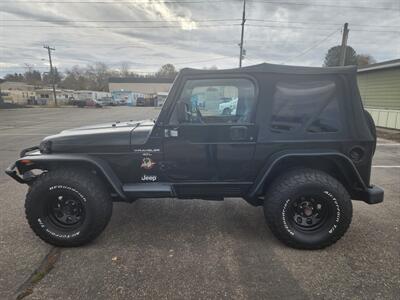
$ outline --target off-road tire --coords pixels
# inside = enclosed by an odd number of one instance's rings
[[[352,216],[352,205],[350,197],[344,186],[338,181],[327,173],[318,170],[308,169],[296,169],[282,175],[271,185],[267,191],[264,203],[264,212],[266,219],[268,225],[273,234],[281,241],[287,245],[294,248],[311,250],[324,248],[333,244],[341,238],[347,230],[351,222]],[[315,195],[321,205],[326,211],[323,219],[317,214],[317,219],[313,219],[323,223],[316,225],[315,229],[306,229],[297,224],[298,216],[297,212],[292,212],[298,209],[297,199],[306,199],[302,196],[307,195]],[[311,202],[315,201],[311,196]],[[307,222],[310,220],[306,218]]]
[[[26,217],[30,226],[37,236],[46,242],[56,246],[69,247],[80,246],[89,242],[96,238],[104,229],[109,222],[112,212],[112,202],[109,193],[102,182],[96,175],[84,170],[76,169],[62,169],[51,171],[40,176],[31,186],[26,197],[25,206]],[[66,198],[70,197],[79,200],[81,220],[73,226],[66,225],[56,220],[52,213],[49,212],[49,207],[54,205],[54,201],[58,201],[59,195],[65,195]]]

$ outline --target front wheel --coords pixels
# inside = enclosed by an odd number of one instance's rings
[[[352,216],[352,204],[349,195],[343,185],[334,178],[326,173],[321,171],[308,169],[298,169],[285,174],[276,180],[269,189],[265,198],[264,207],[264,211],[267,222],[274,235],[280,240],[286,244],[294,248],[307,249],[322,249],[334,243],[344,235],[350,225]]]
[[[25,205],[26,216],[29,224],[33,231],[43,240],[51,244],[58,246],[80,246],[96,238],[103,230],[106,226],[111,216],[112,210],[112,203],[109,194],[100,180],[94,174],[84,171],[72,169],[63,169],[45,173],[38,178],[31,187],[27,195]]]

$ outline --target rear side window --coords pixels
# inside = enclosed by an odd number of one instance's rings
[[[286,82],[279,82],[276,84],[275,91],[273,95],[273,106],[272,117],[270,127],[273,132],[278,133],[288,133],[297,132],[301,130],[312,133],[335,132],[340,129],[340,117],[338,104],[336,82],[329,80],[322,81]]]

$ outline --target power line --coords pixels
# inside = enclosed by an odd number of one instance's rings
[[[35,20],[19,19],[4,19],[0,22],[28,22],[43,23],[41,22],[50,23],[179,23],[187,21],[192,22],[222,22],[241,21],[243,20],[238,18],[234,19],[197,19],[181,20],[177,19],[169,20],[64,20],[42,19]],[[247,18],[246,21],[266,23],[293,24],[319,25],[328,26],[339,26],[342,24],[340,23],[310,22],[298,21],[285,21],[273,20],[255,19]],[[400,28],[400,25],[386,25],[364,24],[352,24],[353,27],[368,27],[391,28]],[[270,25],[249,24],[255,27],[266,27]],[[24,24],[16,24],[19,25],[26,25]],[[220,25],[226,25],[225,23]]]
[[[175,65],[189,64],[193,63],[197,63],[213,61],[228,59],[232,59],[232,57],[218,57],[216,58],[204,60],[192,61],[176,63],[172,63]]]
[[[52,28],[65,29],[74,28],[97,29],[169,29],[174,28],[185,29],[185,25],[187,29],[208,28],[219,28],[228,27],[241,26],[240,22],[235,24],[202,24],[198,25],[196,24],[192,25],[190,24],[159,26],[98,26],[66,25],[61,26],[57,25],[40,25],[18,24],[0,24],[0,28]],[[307,30],[316,31],[330,31],[330,28],[301,27],[297,26],[277,26],[269,25],[247,24],[248,27],[268,28],[285,29]],[[384,30],[362,29],[353,29],[352,31],[356,32],[385,33],[400,33],[400,30]]]
[[[360,9],[381,10],[395,10],[391,7],[382,7],[362,6],[343,5],[325,4],[308,3],[296,2],[288,2],[282,1],[276,2],[264,0],[253,0],[250,2],[257,3],[263,3],[283,5],[304,6],[317,7],[338,8],[345,8]]]
[[[246,26],[253,27],[263,27],[267,28],[290,29],[299,29],[317,31],[328,31],[332,29],[328,28],[322,28],[308,27],[288,26],[281,26],[265,25],[261,25],[249,24]],[[393,30],[378,30],[364,29],[366,30],[360,29],[352,29],[352,31],[367,32],[387,33],[400,33],[400,29],[399,31]]]
[[[389,7],[383,7],[363,6],[345,5],[323,4],[312,3],[279,1],[257,0],[253,0],[249,2],[256,3],[265,3],[275,5],[284,5],[303,6],[316,7],[339,8],[366,9],[371,10],[387,10],[392,11],[396,9]],[[153,4],[145,0],[140,0],[130,1],[126,0],[110,1],[79,1],[75,0],[63,1],[54,1],[42,0],[38,1],[24,0],[20,0],[18,1],[0,1],[0,3],[11,3],[15,4],[22,3],[29,3],[52,4]],[[196,4],[213,3],[211,4],[220,3],[227,3],[225,2],[241,4],[240,2],[233,2],[229,0],[189,0],[185,1],[179,0],[165,0],[163,1],[158,1],[157,4]]]
[[[181,19],[181,20],[177,19],[171,20],[61,20],[43,19],[39,20],[9,19],[4,19],[0,22],[38,22],[61,23],[178,23],[186,21],[195,22],[218,22],[237,21],[241,21],[241,19],[191,19],[185,20]]]
[[[61,26],[55,25],[56,26],[50,25],[40,25],[18,24],[10,24],[12,25],[4,24],[0,24],[0,27],[25,28],[56,28],[60,29],[65,28],[76,28],[99,29],[113,29],[111,28],[120,29],[130,29],[128,28],[135,29],[155,29],[178,28],[183,28],[186,26],[190,27],[191,24],[178,25],[164,26],[93,26],[71,25],[65,25]],[[213,27],[211,28],[226,27],[239,26],[242,24],[213,24],[212,25],[204,24],[199,25],[195,24],[191,27],[194,29],[199,28],[208,28]]]
[[[333,26],[340,26],[343,24],[339,23],[330,23],[314,22],[294,21],[285,21],[273,20],[253,19],[246,19],[249,21],[260,22],[273,23],[302,24],[316,25]],[[385,25],[365,24],[352,24],[352,26],[360,27],[373,27],[392,28],[400,28],[400,26],[398,25]]]
[[[291,57],[281,64],[285,64],[285,62],[287,62],[292,61],[292,60],[300,57],[306,54],[319,46],[323,43],[330,38],[339,31],[340,31],[340,29],[336,29],[321,40],[316,43],[312,46],[308,48],[299,54],[292,57]]]

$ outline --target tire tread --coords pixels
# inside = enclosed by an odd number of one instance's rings
[[[105,188],[103,182],[95,175],[86,170],[80,169],[65,168],[44,173],[38,177],[30,187],[26,196],[25,205],[25,212],[28,223],[31,228],[37,236],[46,242],[54,245],[63,247],[80,246],[96,238],[104,229],[107,225],[112,215],[112,203],[109,194]],[[34,204],[37,199],[34,195],[37,189],[43,185],[52,184],[53,180],[58,180],[60,184],[77,184],[90,192],[89,197],[96,202],[96,208],[98,208],[100,212],[91,225],[91,231],[86,235],[73,240],[63,240],[55,239],[43,232],[36,222],[30,215],[30,206]]]
[[[296,169],[286,173],[275,180],[267,191],[264,204],[264,212],[268,226],[274,235],[285,244],[291,247],[299,249],[306,249],[310,250],[315,249],[321,249],[329,246],[337,242],[344,234],[347,230],[351,222],[352,216],[352,206],[349,194],[342,184],[334,178],[328,174],[319,170],[309,169]],[[283,226],[279,226],[281,216],[282,190],[286,193],[291,193],[300,186],[304,185],[311,182],[319,183],[322,185],[331,187],[335,192],[337,198],[346,199],[340,203],[342,204],[341,210],[345,210],[349,213],[342,213],[341,215],[343,226],[332,234],[331,238],[317,245],[308,245],[300,243],[289,236]]]

